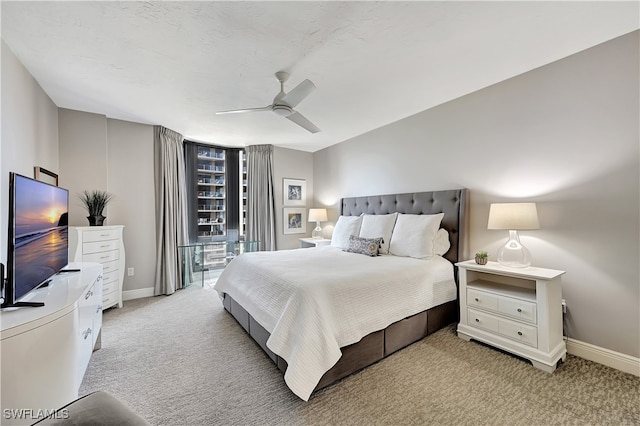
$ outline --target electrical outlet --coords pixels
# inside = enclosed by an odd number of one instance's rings
[[[129,267],[128,270],[128,276],[134,276],[134,269],[133,267]]]

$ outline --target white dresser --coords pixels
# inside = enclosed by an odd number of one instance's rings
[[[103,265],[103,294],[102,305],[104,310],[116,305],[122,308],[122,291],[125,268],[125,251],[123,241],[123,225],[70,227],[69,232],[69,261],[80,262],[96,262]]]
[[[485,265],[479,265],[472,260],[455,264],[459,267],[459,276],[460,322],[457,328],[458,336],[466,340],[474,339],[502,349],[530,360],[535,367],[553,373],[559,360],[566,358],[566,345],[563,338],[562,325],[562,305],[561,276],[565,271],[531,267],[519,269],[503,267],[498,262],[489,262]]]
[[[69,267],[81,271],[61,274],[54,276],[47,287],[34,290],[21,300],[33,302],[45,302],[43,307],[5,308],[0,313],[0,332],[1,396],[0,401],[2,416],[1,425],[31,424],[45,416],[45,413],[64,406],[78,397],[78,392],[93,351],[101,346],[102,305],[101,301],[102,267],[96,263],[70,263]]]

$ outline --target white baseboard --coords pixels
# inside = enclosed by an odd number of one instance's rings
[[[635,375],[640,377],[640,358],[638,358],[617,352],[574,339],[569,338],[567,341],[567,353],[592,361],[593,361],[618,370]]]
[[[154,287],[149,287],[147,288],[132,290],[123,291],[123,301],[154,296]]]

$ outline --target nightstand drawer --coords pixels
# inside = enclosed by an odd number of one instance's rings
[[[472,288],[467,288],[467,305],[471,307],[475,307],[492,311],[497,313],[498,309],[498,296],[493,294],[482,291],[476,290]]]
[[[537,329],[538,328],[505,320],[499,320],[499,333],[505,336],[531,346],[537,347]]]
[[[472,309],[468,309],[468,321],[470,326],[472,326],[494,332],[499,332],[499,321],[496,317],[476,311]]]
[[[467,306],[501,314],[513,318],[531,323],[536,325],[536,303],[526,301],[516,298],[500,295],[470,287],[467,287]]]
[[[537,347],[537,328],[535,327],[519,323],[470,309],[468,309],[468,325],[474,327],[479,328],[502,335],[506,337],[534,347]]]
[[[524,321],[536,324],[536,304],[512,298],[498,297],[498,312],[504,315],[509,316]]]

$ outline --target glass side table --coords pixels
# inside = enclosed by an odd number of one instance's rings
[[[193,243],[179,246],[180,254],[180,259],[182,266],[182,283],[184,288],[199,282],[203,288],[206,282],[212,285],[225,267],[230,262],[237,256],[247,252],[259,251],[259,241],[239,241],[235,242],[219,241],[215,242],[205,242]]]

